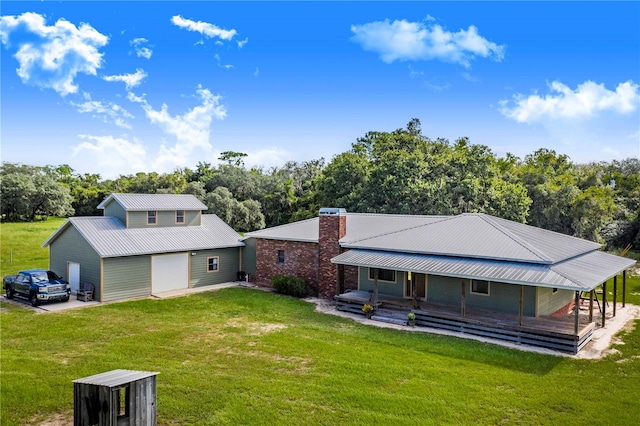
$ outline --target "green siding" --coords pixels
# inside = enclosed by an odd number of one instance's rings
[[[176,211],[157,211],[157,215],[156,217],[157,223],[154,225],[147,225],[147,211],[128,211],[128,220],[127,227],[130,228],[165,227],[180,227],[197,225],[201,224],[201,211],[185,211],[185,224],[176,224]]]
[[[553,289],[549,288],[539,287],[537,292],[538,310],[538,315],[549,315],[564,307],[575,299],[575,292],[570,290],[559,290],[555,293],[553,293]]]
[[[465,304],[467,307],[499,312],[519,314],[520,286],[516,285],[497,282],[490,282],[489,287],[489,295],[471,294],[471,281],[465,278]],[[457,304],[461,304],[461,278],[448,277],[433,275],[428,275],[427,301],[436,303]],[[535,316],[536,296],[536,287],[524,286],[524,316]]]
[[[196,287],[223,283],[235,281],[240,267],[240,247],[229,248],[197,251],[195,255],[190,255],[190,278],[189,287]],[[219,257],[219,270],[216,272],[207,272],[207,258],[215,256]]]
[[[103,259],[103,295],[101,301],[103,302],[128,299],[140,297],[145,297],[151,295],[151,258],[147,255],[139,256],[108,258]]]
[[[254,275],[256,274],[256,238],[249,238],[243,242],[247,245],[242,248],[242,261],[241,270],[242,270],[249,274]]]
[[[396,272],[396,282],[391,282],[378,280],[378,294],[396,297],[404,297],[404,272]],[[373,291],[374,287],[374,280],[369,279],[369,268],[361,267],[359,273],[359,290],[366,291]]]
[[[118,202],[112,201],[105,206],[103,216],[114,216],[120,219],[123,224],[126,224],[126,212],[122,206]]]
[[[97,288],[100,283],[100,259],[98,255],[73,225],[69,225],[50,245],[49,251],[50,253],[49,268],[63,277],[68,278],[68,262],[80,263],[80,283],[87,282],[93,282]],[[99,293],[94,297],[99,300]]]

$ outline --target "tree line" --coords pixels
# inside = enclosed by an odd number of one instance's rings
[[[423,135],[419,119],[412,119],[406,127],[389,132],[372,131],[357,139],[349,150],[334,156],[328,164],[322,159],[300,162],[292,161],[271,169],[244,167],[244,153],[228,151],[222,153],[217,166],[200,161],[194,169],[183,168],[164,174],[142,172],[109,180],[102,179],[98,174],[78,174],[69,166],[33,166],[5,162],[0,167],[1,213],[3,221],[35,220],[49,216],[82,216],[103,214],[95,208],[109,193],[166,193],[193,194],[208,207],[208,213],[215,213],[236,230],[245,232],[283,224],[316,216],[320,207],[342,207],[352,212],[440,215],[453,215],[468,212],[484,213],[607,244],[608,248],[623,248],[630,244],[636,250],[640,250],[640,161],[634,158],[586,164],[575,164],[565,155],[543,148],[521,159],[510,154],[499,158],[487,146],[472,144],[467,137],[452,142],[441,138],[433,140]]]

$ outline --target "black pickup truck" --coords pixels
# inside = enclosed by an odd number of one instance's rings
[[[70,296],[70,284],[54,272],[40,269],[33,269],[21,271],[15,276],[5,276],[3,279],[3,287],[6,291],[6,297],[11,300],[16,296],[20,296],[28,299],[33,306],[38,306],[40,302],[57,300],[65,302],[69,300]]]

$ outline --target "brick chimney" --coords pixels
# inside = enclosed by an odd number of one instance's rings
[[[337,266],[331,263],[331,259],[340,254],[340,249],[339,240],[346,235],[346,210],[339,208],[321,208],[319,212],[319,260],[318,265],[319,271],[318,290],[320,298],[332,298],[336,293],[337,277],[338,279]]]

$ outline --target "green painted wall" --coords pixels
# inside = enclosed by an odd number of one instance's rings
[[[190,256],[190,278],[189,287],[196,287],[231,282],[237,280],[237,273],[240,269],[240,247],[229,248],[197,251],[195,256]],[[219,268],[218,272],[208,272],[208,268],[207,259],[214,256],[219,256]]]
[[[241,270],[255,276],[256,272],[256,245],[257,243],[255,238],[250,238],[243,241],[247,245],[241,249],[242,253],[242,259]]]
[[[396,272],[396,282],[391,282],[378,280],[378,294],[384,294],[395,297],[404,297],[404,272]],[[373,291],[374,285],[374,280],[369,279],[369,268],[360,267],[359,270],[359,285],[358,289],[364,291]]]
[[[108,258],[103,259],[103,289],[102,302],[135,298],[149,296],[151,292],[151,259],[148,254],[139,256]]]
[[[49,252],[50,252],[49,268],[58,274],[68,279],[68,262],[80,263],[80,283],[89,282],[93,282],[97,288],[100,282],[100,259],[98,255],[72,224],[50,244]],[[94,297],[99,301],[99,293]]]
[[[176,216],[176,211],[157,211],[157,215],[156,217],[157,223],[154,225],[148,225],[147,220],[148,216],[146,211],[130,211],[128,214],[128,220],[127,227],[130,228],[165,227],[180,227],[196,225],[201,225],[201,211],[185,211],[185,224],[175,224]]]
[[[559,290],[554,294],[552,288],[539,287],[537,292],[538,308],[538,315],[549,315],[564,307],[573,301],[575,297],[575,292],[570,290]]]
[[[106,216],[114,216],[120,219],[123,224],[126,224],[126,212],[124,208],[117,202],[112,200],[112,201],[108,203],[105,207],[103,215]]]

